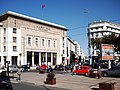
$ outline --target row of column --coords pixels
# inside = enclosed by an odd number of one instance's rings
[[[47,52],[44,52],[43,56],[41,56],[42,55],[42,52],[38,52],[39,53],[39,63],[37,64],[42,65],[43,63],[47,65],[53,65],[53,53],[50,53],[50,57],[51,57],[51,59],[50,62],[48,62],[48,53]],[[35,55],[34,54],[35,54],[35,52],[32,52],[32,66],[35,66],[35,57],[34,57]],[[45,55],[45,56],[44,56]],[[56,57],[57,58],[57,57]],[[45,59],[45,60],[44,60]],[[44,61],[45,61],[45,62]]]

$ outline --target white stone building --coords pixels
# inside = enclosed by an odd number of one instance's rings
[[[6,60],[7,61],[10,61],[10,65],[16,64],[17,65],[23,65],[29,63],[30,63],[31,66],[34,66],[38,64],[40,65],[44,63],[48,65],[52,65],[61,64],[63,60],[67,57],[66,50],[66,39],[67,41],[66,35],[67,37],[66,33],[68,29],[64,26],[63,26],[49,22],[38,19],[24,15],[9,11],[4,14],[0,15],[0,61],[1,65],[5,65]]]
[[[68,58],[67,63],[68,64],[69,64],[73,62],[74,62],[72,56],[76,55],[75,54],[75,44],[68,36],[67,41],[67,47],[68,45],[67,50],[67,57],[68,55],[67,60]]]
[[[69,40],[67,42],[68,46],[67,44],[68,48],[67,50],[68,58],[70,60],[67,60],[71,63],[75,62],[75,60],[74,59],[82,60],[78,62],[84,62],[85,60],[85,56],[81,47],[80,46],[80,45],[77,41],[73,40],[68,37],[67,40]]]

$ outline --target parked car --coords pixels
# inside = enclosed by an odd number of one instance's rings
[[[47,68],[49,67],[45,64],[44,64],[40,66],[40,69],[45,70],[49,69]]]
[[[36,68],[36,70],[40,70],[40,65],[37,65]]]
[[[18,68],[19,69],[16,65],[10,65],[9,67],[9,71],[12,72],[18,72]]]
[[[113,67],[109,69],[102,71],[102,75],[105,76],[119,76],[120,78],[120,67],[116,66],[114,67]]]
[[[63,69],[67,70],[70,70],[71,68],[71,66],[70,65],[66,66],[65,66],[61,64],[60,65],[56,65],[54,68],[54,70],[65,70]]]
[[[44,64],[45,65],[40,65],[42,66],[38,65],[36,66],[36,70],[40,70],[44,69],[42,70],[48,69],[48,66]]]
[[[61,63],[60,65],[56,65],[54,69],[55,70],[64,70],[64,67]]]
[[[28,65],[22,65],[21,68],[22,68],[22,72],[26,71],[30,71],[30,66]]]
[[[6,69],[2,68],[0,68],[0,76],[6,76]]]
[[[90,75],[90,70],[91,70],[90,66],[80,66],[80,68],[73,71],[73,74],[76,74],[74,75],[78,74],[88,76]]]

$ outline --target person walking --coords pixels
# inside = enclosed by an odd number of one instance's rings
[[[98,79],[102,79],[102,77],[101,68],[99,64],[97,74]]]
[[[52,66],[50,66],[49,71],[52,72],[53,72]]]
[[[21,74],[22,70],[23,69],[19,68],[17,73],[18,77],[17,80],[21,80]]]

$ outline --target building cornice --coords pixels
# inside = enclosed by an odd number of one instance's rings
[[[10,15],[14,16],[28,20],[35,22],[40,23],[51,26],[55,27],[60,28],[67,31],[68,29],[64,26],[53,23],[46,21],[35,18],[21,14],[15,12],[9,11],[6,12],[6,13],[0,16],[0,17],[6,15]]]

